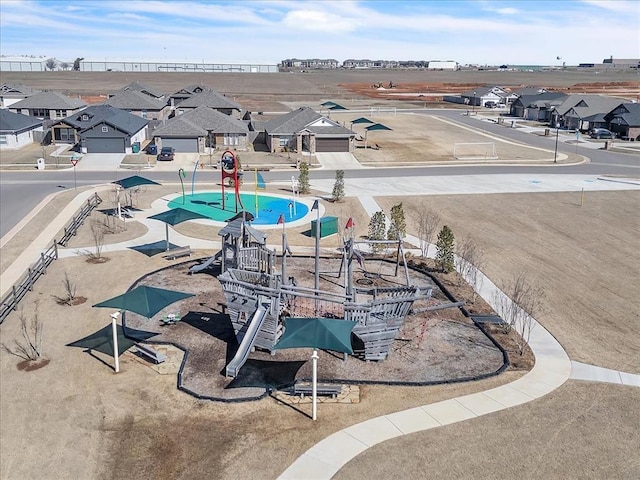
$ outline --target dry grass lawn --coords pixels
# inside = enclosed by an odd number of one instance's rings
[[[640,390],[636,388],[571,381],[545,397],[516,408],[506,410],[468,421],[406,436],[384,442],[366,451],[347,464],[334,478],[340,480],[363,478],[378,480],[393,478],[426,479],[454,478],[466,480],[516,478],[539,479],[637,479],[640,465],[637,453],[640,449],[637,420],[640,416]]]
[[[640,307],[640,191],[622,192],[592,192],[585,195],[584,205],[579,207],[579,193],[478,195],[385,198],[375,199],[387,213],[392,205],[402,202],[408,219],[408,232],[416,234],[418,213],[428,208],[439,212],[443,223],[451,227],[457,238],[470,237],[483,249],[486,258],[484,271],[498,286],[505,286],[519,272],[526,271],[530,280],[543,287],[545,313],[538,319],[560,342],[573,360],[634,373],[640,373],[640,334],[638,330],[638,314]]]

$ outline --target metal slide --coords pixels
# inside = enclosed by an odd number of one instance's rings
[[[217,260],[221,258],[221,256],[222,252],[220,251],[203,263],[194,265],[189,269],[189,273],[195,273],[199,272],[208,268]]]
[[[269,304],[261,304],[255,312],[250,322],[236,354],[226,367],[226,377],[236,377],[240,368],[243,366],[246,361],[260,329],[267,315]]]

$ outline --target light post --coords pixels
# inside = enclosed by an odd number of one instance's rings
[[[558,139],[560,124],[558,121],[555,125],[556,129],[555,149],[554,152],[554,163],[557,163],[557,157],[558,143]]]
[[[472,115],[476,114],[475,113],[475,105],[476,91],[473,91],[472,109]]]

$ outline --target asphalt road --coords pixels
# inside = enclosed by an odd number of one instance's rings
[[[378,178],[386,180],[390,177],[411,177],[449,175],[520,174],[571,174],[636,176],[640,175],[640,156],[571,145],[561,142],[558,145],[558,152],[576,153],[586,156],[591,162],[578,165],[536,166],[476,166],[379,168],[348,170],[348,176],[352,178]],[[3,171],[0,177],[0,237],[3,236],[48,195],[61,190],[74,188],[74,172],[70,169],[63,171]],[[475,128],[481,128],[490,133],[534,146],[554,150],[555,136],[546,137],[534,135],[488,122],[483,122],[480,126],[477,119],[461,115],[459,110],[430,112],[416,109],[415,114],[436,114]],[[106,183],[125,177],[130,173],[124,170],[116,172],[77,172],[77,187]],[[145,172],[145,177],[161,182],[177,182],[176,174],[171,172],[150,172]],[[291,170],[265,172],[263,176],[267,182],[291,180]],[[219,173],[215,171],[199,171],[197,179],[197,183],[213,183],[219,181]],[[310,173],[311,180],[333,178],[336,172],[328,170],[315,170]]]

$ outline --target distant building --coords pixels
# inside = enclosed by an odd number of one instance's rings
[[[299,59],[293,58],[281,61],[280,67],[285,70],[292,69],[335,69],[339,68],[340,64],[336,59]]]
[[[454,71],[459,69],[457,61],[429,61],[427,69],[430,70],[443,70]]]

